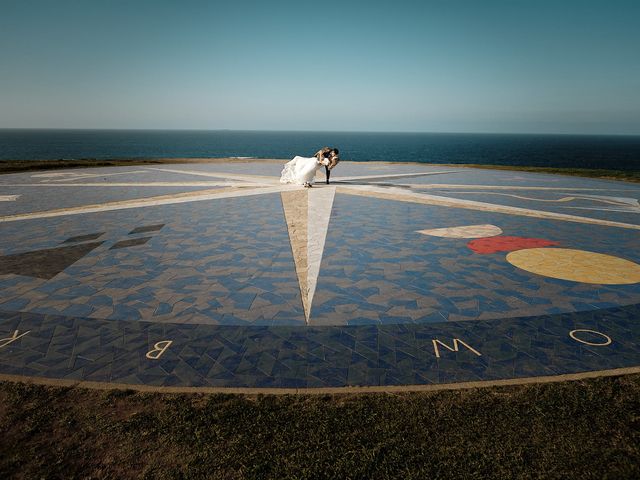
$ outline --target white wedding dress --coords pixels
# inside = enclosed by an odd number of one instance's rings
[[[307,158],[307,157],[296,156],[293,160],[285,164],[281,174],[280,183],[287,184],[296,184],[300,185],[309,184],[313,184],[315,180],[315,176],[316,172],[321,166],[330,163],[326,159],[319,163],[316,157]]]

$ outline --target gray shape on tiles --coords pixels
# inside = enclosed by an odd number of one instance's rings
[[[141,233],[145,233],[150,232],[157,231],[161,230],[164,226],[166,224],[158,224],[154,225],[144,226],[138,227],[129,232],[129,235]]]
[[[106,232],[96,232],[98,233],[94,233],[83,235],[82,235],[71,237],[67,239],[63,242],[61,243],[69,243],[82,242],[96,239],[103,235]]]
[[[85,256],[104,242],[94,242],[70,246],[39,250],[4,256],[0,256],[0,275],[7,274],[14,274],[39,278],[49,280]]]
[[[148,242],[152,237],[141,237],[143,238],[138,238],[127,240],[121,241],[114,244],[109,250],[124,248],[133,246],[142,245]]]

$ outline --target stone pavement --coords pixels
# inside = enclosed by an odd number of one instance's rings
[[[640,184],[550,175],[423,165],[341,162],[329,186],[319,182],[310,189],[278,183],[281,161],[84,169],[0,176],[0,374],[150,386],[273,388],[422,385],[529,378],[640,367]]]

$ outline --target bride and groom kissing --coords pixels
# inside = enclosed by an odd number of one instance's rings
[[[311,187],[315,180],[316,173],[319,168],[325,166],[326,184],[329,184],[331,170],[339,163],[339,152],[337,148],[322,147],[313,157],[303,157],[297,156],[285,165],[282,171],[280,181],[282,183],[288,183],[302,185],[306,187]]]

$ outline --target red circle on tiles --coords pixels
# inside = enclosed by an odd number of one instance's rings
[[[479,254],[489,254],[498,252],[519,250],[529,248],[536,248],[550,246],[559,245],[559,242],[551,241],[543,239],[509,236],[496,236],[494,237],[482,238],[473,240],[467,243],[468,248]]]

